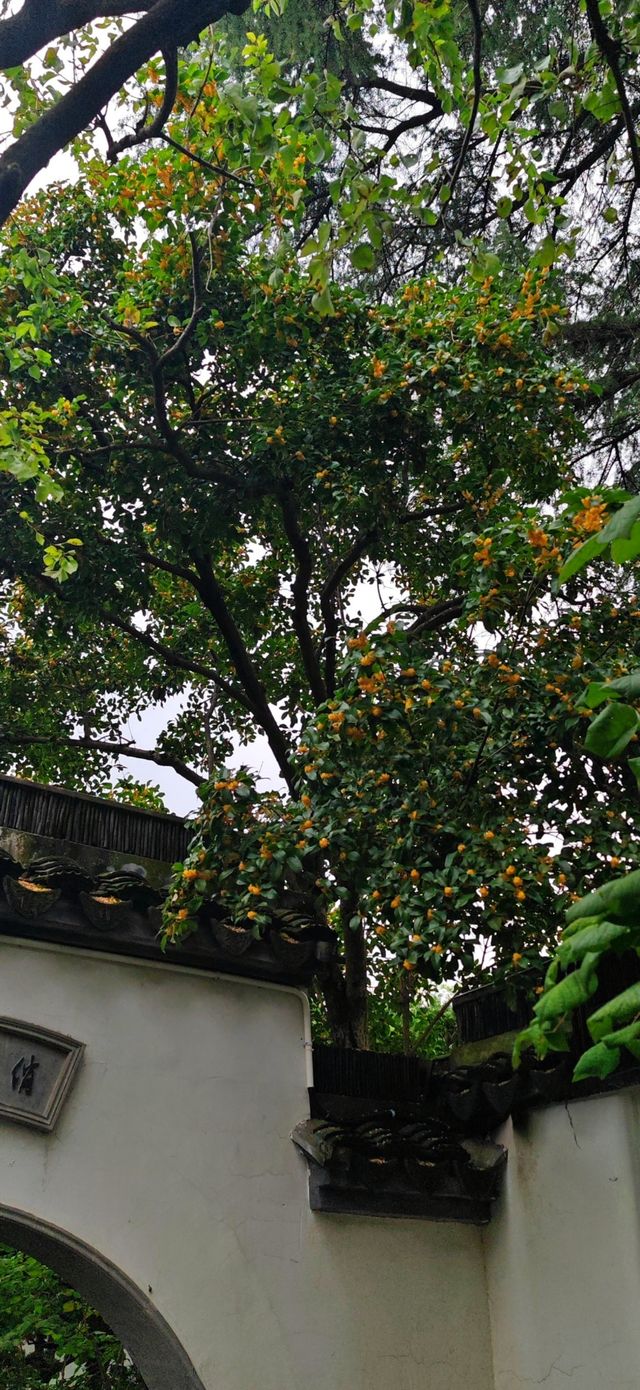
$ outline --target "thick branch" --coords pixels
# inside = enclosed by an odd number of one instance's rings
[[[609,33],[600,11],[599,0],[586,0],[587,14],[595,42],[612,74],[617,89],[628,137],[634,173],[636,187],[640,187],[640,152],[636,135],[634,118],[629,101],[619,61],[621,46]]]
[[[289,749],[284,735],[271,711],[266,692],[239,630],[227,604],[225,594],[215,576],[210,561],[204,557],[199,559],[194,558],[200,581],[199,592],[225,642],[239,681],[245,693],[245,701],[267,738],[283,777],[290,791],[295,794],[295,780],[289,757]]]
[[[191,675],[200,675],[220,688],[231,698],[242,704],[245,709],[250,710],[250,706],[239,689],[229,682],[213,667],[205,665],[192,658],[187,659],[181,657],[169,647],[153,638],[149,634],[138,629],[107,610],[101,610],[101,618],[108,625],[116,627],[151,652],[160,657],[172,669],[183,671]]]
[[[147,11],[154,6],[157,0],[26,0],[18,13],[10,16],[0,23],[0,69],[4,71],[11,68],[21,66],[46,45],[63,36],[90,23],[97,18],[115,18]]]
[[[54,107],[50,108],[21,135],[0,159],[0,226],[4,223],[37,173],[44,169],[54,155],[66,146],[94,121],[102,110],[132,76],[157,52],[193,41],[206,26],[218,20],[226,13],[242,13],[247,7],[247,0],[191,0],[187,6],[183,0],[156,0],[156,4],[124,34],[120,36],[87,72]]]
[[[8,736],[0,736],[0,743],[11,746],[53,745],[72,749],[76,748],[99,751],[116,756],[126,756],[153,763],[158,766],[170,766],[183,778],[198,787],[203,783],[203,777],[179,758],[163,754],[158,750],[141,749],[126,742],[118,742],[101,740],[84,737],[75,739],[52,735],[12,734]]]
[[[335,601],[341,586],[349,573],[365,553],[377,533],[377,527],[373,527],[357,536],[350,548],[329,575],[320,593],[320,605],[325,627],[324,651],[325,655],[325,681],[328,695],[333,696],[335,689],[335,680],[338,628],[336,616]]]
[[[414,635],[439,629],[462,615],[464,608],[464,601],[458,597],[437,603],[424,610],[422,615],[418,617],[409,630]]]
[[[205,159],[163,131],[160,138],[169,146],[209,172],[216,174],[251,190],[256,191],[256,184],[227,169],[223,166]]]
[[[178,57],[176,48],[172,48],[163,53],[165,65],[165,89],[161,106],[152,121],[147,124],[143,122],[136,130],[114,142],[109,137],[108,144],[108,159],[114,163],[120,153],[148,142],[160,136],[172,112],[176,98],[178,85]],[[103,129],[107,130],[105,121]]]
[[[320,591],[320,609],[324,622],[324,681],[326,681],[328,695],[335,695],[335,659],[337,659],[338,637],[338,622],[335,616],[335,599],[346,577],[366,552],[377,533],[377,527],[370,527],[370,531],[361,531],[346,553],[331,572]]]
[[[356,90],[380,90],[407,100],[414,100],[428,105],[441,116],[444,112],[439,99],[430,89],[412,87],[396,81],[376,76],[377,77],[357,82],[355,86]]]
[[[167,447],[167,452],[189,476],[203,482],[218,482],[231,487],[236,485],[232,477],[224,470],[212,465],[202,467],[195,464],[169,419],[165,390],[164,368],[173,358],[175,353],[184,349],[197,325],[203,309],[199,260],[194,235],[189,233],[192,255],[193,292],[192,309],[189,321],[176,342],[162,354],[158,354],[154,342],[147,334],[129,325],[120,324],[105,315],[105,322],[115,331],[133,341],[146,356],[149,363],[153,395],[153,403],[156,426]]]
[[[176,357],[185,349],[193,334],[203,311],[202,283],[200,261],[196,238],[194,233],[189,231],[188,235],[190,245],[192,269],[192,307],[190,317],[185,327],[171,346],[163,352],[158,361],[157,368],[161,371]]]
[[[293,603],[293,623],[310,689],[316,703],[322,704],[328,695],[317,659],[311,630],[309,624],[309,593],[313,567],[311,548],[300,527],[291,490],[285,490],[279,498],[285,533],[297,562],[297,568],[292,587]]]
[[[482,26],[478,0],[467,0],[472,19],[474,31],[473,70],[474,84],[474,93],[471,113],[458,158],[450,179],[450,190],[453,192],[462,171],[474,130],[482,92],[481,64],[482,46]]]

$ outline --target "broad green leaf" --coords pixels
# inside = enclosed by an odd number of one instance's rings
[[[640,669],[636,669],[623,676],[617,678],[610,682],[606,688],[617,693],[624,698],[629,700],[640,699]]]
[[[607,1035],[612,1032],[618,1023],[623,1023],[634,1018],[640,1011],[640,984],[636,984],[609,1001],[588,1018],[588,1028],[595,1042],[601,1040]]]
[[[580,546],[574,549],[571,555],[559,572],[558,581],[561,585],[578,572],[590,561],[603,552],[606,548],[606,542],[601,541],[601,533],[596,536],[592,536]]]
[[[597,1078],[604,1079],[615,1070],[620,1061],[620,1053],[617,1049],[607,1046],[603,1041],[586,1051],[579,1060],[573,1072],[573,1081],[577,1082],[591,1078]]]
[[[552,1022],[565,1013],[570,1013],[589,999],[597,987],[597,977],[593,971],[585,971],[581,969],[568,976],[546,993],[541,996],[534,1008],[535,1017],[539,1023]]]
[[[625,1047],[637,1056],[640,1043],[640,1020],[637,1020],[623,1028],[617,1029],[612,1033],[605,1036],[602,1040],[607,1046],[620,1048]]]
[[[615,513],[596,537],[597,541],[602,544],[607,544],[621,538],[629,538],[636,523],[640,517],[640,496],[630,499]]]
[[[329,287],[325,287],[324,289],[314,294],[311,301],[313,309],[322,317],[327,317],[333,315],[334,311],[334,305]]]
[[[533,258],[533,262],[536,266],[547,267],[551,266],[558,258],[561,253],[561,249],[554,238],[548,235],[537,250]]]
[[[603,905],[607,916],[614,916],[628,922],[640,921],[640,870],[635,870],[609,881],[600,888],[598,896]]]
[[[611,692],[612,688],[611,683],[597,682],[591,682],[580,700],[581,706],[591,709],[596,709],[603,703],[611,699]]]
[[[500,82],[505,85],[512,85],[522,77],[524,70],[524,63],[519,63],[512,66],[498,69],[497,75]]]
[[[600,954],[613,947],[617,949],[625,949],[627,945],[631,944],[630,927],[626,924],[603,920],[582,929],[562,942],[557,953],[563,969],[580,962],[588,951]]]
[[[622,753],[640,725],[640,715],[628,704],[611,703],[594,719],[589,728],[585,740],[585,749],[603,759],[614,759]]]
[[[628,537],[620,537],[614,540],[611,545],[611,552],[613,561],[618,564],[624,564],[636,558],[640,553],[640,520],[634,524]]]
[[[375,264],[375,254],[373,248],[369,243],[363,242],[353,249],[350,256],[351,262],[355,269],[363,271],[367,271],[372,270]]]

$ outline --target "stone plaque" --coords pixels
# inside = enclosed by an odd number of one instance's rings
[[[47,1133],[53,1130],[84,1053],[84,1044],[63,1035],[16,1020],[0,1018],[0,1118],[27,1125]]]

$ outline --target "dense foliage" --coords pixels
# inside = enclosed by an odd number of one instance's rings
[[[575,1027],[578,1010],[586,1010],[599,986],[605,995],[594,1012],[585,1015],[593,1045],[583,1050],[574,1069],[574,1080],[604,1078],[617,1069],[624,1052],[640,1057],[640,988],[637,958],[640,954],[640,871],[636,869],[603,882],[567,908],[565,926],[541,987],[532,1022],[517,1040],[513,1058],[518,1066],[524,1048],[533,1046],[542,1059],[548,1052],[575,1049]],[[586,715],[594,711],[585,739],[585,748],[593,757],[608,762],[620,760],[637,740],[639,725],[640,669],[606,682],[592,682],[587,686],[582,702]],[[560,581],[571,577],[593,558],[609,552],[616,563],[627,565],[640,555],[640,498],[635,497],[616,509],[606,525],[577,548],[561,570]],[[611,980],[611,966],[618,956],[624,959],[628,987],[617,991]],[[640,784],[640,757],[628,757],[628,769]],[[622,863],[616,854],[609,862],[617,869]],[[609,980],[603,970],[609,968]]]
[[[11,1390],[52,1390],[57,1387],[73,1390],[144,1390],[143,1383],[118,1340],[95,1312],[88,1307],[73,1290],[66,1287],[54,1272],[31,1257],[5,1246],[0,1246],[0,1376],[2,1385]]]
[[[562,900],[606,878],[612,858],[631,865],[637,833],[637,788],[628,764],[585,757],[583,690],[626,675],[639,610],[631,579],[610,567],[582,570],[559,592],[558,568],[634,491],[637,369],[634,365],[637,19],[632,6],[563,3],[482,13],[476,4],[318,6],[309,29],[295,0],[267,5],[172,59],[154,60],[97,121],[110,163],[97,158],[93,131],[76,143],[77,183],[36,193],[7,222],[0,261],[0,488],[7,505],[0,520],[4,665],[0,674],[0,745],[5,768],[98,790],[121,754],[170,767],[206,790],[192,851],[178,872],[165,923],[169,942],[190,930],[202,899],[213,893],[231,919],[264,931],[277,901],[340,929],[345,959],[322,982],[334,1037],[363,1043],[371,972],[395,962],[409,994],[531,963],[552,944]],[[11,70],[17,127],[32,133],[69,78],[63,48]],[[258,734],[267,741],[279,778],[266,787],[255,773],[229,767]],[[129,731],[138,714],[169,701],[173,712],[156,746],[138,747]],[[115,43],[122,18],[72,36],[79,82],[97,44]],[[150,805],[156,792],[127,785],[122,793]]]
[[[263,196],[199,173],[172,148],[105,175],[93,165],[64,203],[43,193],[11,225],[3,265],[2,351],[13,374],[1,408],[7,431],[6,511],[1,523],[6,613],[2,745],[6,764],[28,774],[101,785],[105,754],[127,751],[121,728],[151,704],[179,695],[183,704],[156,749],[142,751],[208,786],[191,853],[168,904],[168,938],[188,932],[201,899],[213,893],[230,917],[262,931],[281,898],[340,927],[348,964],[323,982],[334,1036],[364,1041],[370,948],[388,947],[404,968],[437,985],[535,959],[554,933],[557,894],[604,870],[613,846],[635,835],[634,790],[616,769],[604,785],[596,762],[585,785],[579,700],[585,681],[623,674],[637,612],[635,598],[611,570],[596,588],[585,581],[576,604],[553,595],[554,577],[568,548],[596,530],[623,490],[581,486],[569,462],[591,390],[566,362],[555,273],[542,266],[514,274],[486,253],[454,287],[438,279],[413,280],[378,305],[356,287],[334,287],[332,314],[323,314],[292,259],[273,267],[268,231],[275,217],[297,217],[291,192],[306,158],[295,122],[263,169]],[[249,742],[259,731],[270,745],[282,782],[265,790],[249,771],[224,772],[236,737]],[[190,237],[178,230],[184,199],[189,198]]]

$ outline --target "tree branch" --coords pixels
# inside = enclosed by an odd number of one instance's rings
[[[354,90],[380,90],[407,100],[414,100],[428,105],[440,115],[444,114],[440,99],[427,88],[416,88],[388,79],[380,77],[376,77],[353,83]]]
[[[285,533],[297,562],[297,568],[292,587],[293,603],[293,624],[312,695],[317,704],[322,704],[327,697],[327,691],[317,659],[308,615],[309,605],[309,593],[313,567],[312,553],[309,543],[301,530],[291,489],[284,489],[279,498]]]
[[[85,130],[129,79],[157,52],[193,41],[206,26],[218,20],[226,13],[243,13],[249,0],[191,0],[188,5],[182,0],[156,0],[155,4],[125,34],[121,35],[76,84],[57,103],[29,126],[0,159],[0,226],[6,221],[36,174],[46,167],[51,158]]]
[[[320,594],[320,605],[325,627],[324,649],[325,653],[325,682],[328,695],[332,697],[335,692],[335,680],[338,628],[335,609],[335,598],[344,580],[355,565],[362,557],[377,534],[377,527],[372,527],[358,535],[342,560],[338,562],[322,587]]]
[[[179,758],[163,754],[158,750],[141,749],[129,743],[100,740],[84,737],[76,739],[52,735],[12,734],[8,736],[0,735],[0,744],[24,746],[50,744],[66,748],[94,750],[116,756],[126,756],[153,763],[158,766],[170,766],[183,778],[198,787],[202,785],[205,777],[198,773]]]
[[[166,123],[172,112],[177,94],[178,82],[178,60],[177,49],[172,48],[164,51],[163,56],[165,64],[165,89],[162,104],[152,121],[147,124],[143,122],[135,131],[122,137],[116,142],[112,141],[105,121],[102,127],[107,135],[108,143],[108,158],[111,163],[115,162],[119,154],[128,149],[139,146],[160,136]]]
[[[473,67],[474,85],[474,95],[471,113],[458,158],[449,182],[451,194],[459,179],[473,134],[482,93],[481,61],[482,51],[482,23],[478,4],[478,0],[467,0],[473,23],[474,33]]]
[[[176,352],[183,350],[193,333],[203,309],[200,269],[194,234],[190,232],[189,237],[191,243],[193,290],[192,311],[189,321],[175,343],[163,353],[159,355],[151,338],[143,332],[129,325],[120,324],[105,315],[104,320],[110,328],[134,342],[146,356],[150,367],[155,422],[159,432],[166,445],[168,454],[183,468],[187,475],[199,481],[220,483],[229,487],[236,486],[233,478],[224,470],[211,465],[202,468],[194,463],[169,418],[165,393],[164,366],[171,362]]]
[[[209,558],[193,556],[199,578],[199,594],[211,614],[226,645],[238,678],[245,694],[245,703],[264,732],[289,790],[295,795],[295,780],[290,761],[288,745],[283,733],[271,711],[266,692],[233,617],[228,607],[224,591],[215,576]]]
[[[594,40],[611,72],[617,89],[630,147],[636,187],[640,187],[640,155],[633,116],[621,70],[619,58],[622,46],[618,41],[614,40],[607,28],[600,11],[599,0],[586,0],[586,10]]]
[[[460,599],[449,599],[433,605],[424,611],[423,615],[417,618],[409,630],[412,635],[437,630],[441,627],[445,626],[463,613],[464,609],[464,601]]]
[[[251,707],[239,689],[219,673],[215,667],[211,667],[192,659],[183,658],[169,647],[105,609],[101,609],[100,616],[106,624],[116,627],[151,652],[160,657],[171,669],[180,670],[192,675],[199,675],[216,685],[232,699],[241,703],[243,707],[251,712]]]
[[[198,154],[182,144],[174,138],[162,131],[161,138],[166,144],[209,172],[215,173],[252,191],[256,191],[256,183],[242,177],[236,173],[228,170],[219,164],[213,163],[205,159]]]
[[[19,11],[0,22],[0,71],[21,66],[46,45],[59,38],[100,18],[115,18],[150,10],[157,0],[26,0]]]

